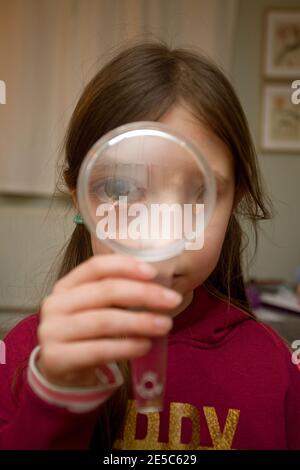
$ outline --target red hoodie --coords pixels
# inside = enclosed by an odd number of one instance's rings
[[[167,382],[164,411],[145,415],[136,412],[134,401],[129,399],[125,424],[114,444],[115,449],[269,449],[300,449],[300,371],[291,361],[291,354],[279,336],[268,327],[252,319],[243,311],[208,293],[201,285],[195,290],[192,303],[174,319],[174,324],[169,336]],[[0,449],[88,449],[102,406],[86,413],[76,413],[45,402],[32,391],[26,379],[26,367],[30,353],[37,343],[36,333],[38,316],[32,315],[18,324],[6,337],[7,365],[0,365]]]

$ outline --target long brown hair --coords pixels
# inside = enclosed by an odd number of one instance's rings
[[[157,121],[173,104],[181,102],[188,105],[198,119],[212,130],[228,147],[234,159],[236,187],[234,208],[229,223],[221,255],[216,268],[205,284],[212,293],[245,309],[251,314],[246,298],[241,265],[241,255],[244,248],[243,239],[244,235],[239,219],[243,217],[250,221],[256,232],[256,221],[270,217],[269,202],[263,194],[257,164],[255,151],[244,113],[237,97],[228,79],[212,61],[193,49],[172,49],[162,42],[152,41],[134,44],[121,51],[102,68],[86,87],[75,109],[67,132],[65,144],[64,182],[71,191],[76,188],[79,170],[84,157],[90,148],[103,134],[116,127],[126,123],[141,120]],[[125,384],[103,405],[93,443],[97,447],[111,448],[124,419],[130,383],[130,373],[127,361],[118,363],[125,377]],[[64,275],[80,263],[93,255],[90,236],[84,225],[76,225],[62,261],[59,277]]]

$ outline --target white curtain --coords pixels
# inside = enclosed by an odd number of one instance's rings
[[[0,79],[6,83],[6,104],[0,104],[0,193],[49,194],[53,192],[56,177],[55,170],[59,147],[62,141],[68,120],[83,87],[102,63],[111,57],[115,46],[122,46],[128,39],[152,37],[160,38],[175,46],[190,46],[197,47],[206,52],[230,74],[238,0],[0,0]]]

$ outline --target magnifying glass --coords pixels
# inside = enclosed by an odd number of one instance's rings
[[[77,189],[79,207],[85,223],[90,232],[113,251],[128,254],[142,260],[156,264],[159,274],[154,280],[170,288],[172,282],[173,270],[177,257],[185,250],[197,250],[202,248],[204,243],[204,232],[213,213],[216,197],[215,180],[209,165],[194,142],[160,122],[140,121],[121,126],[107,133],[96,142],[85,157],[80,170]],[[167,337],[151,338],[152,344],[151,350],[142,357],[131,360],[134,392],[138,411],[142,412],[159,411],[163,409],[167,355]]]

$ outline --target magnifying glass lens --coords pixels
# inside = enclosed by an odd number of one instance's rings
[[[202,237],[212,211],[215,196],[214,180],[205,160],[194,145],[159,123],[142,123],[127,124],[100,139],[91,150],[85,160],[79,176],[79,204],[84,218],[92,233],[96,234],[97,238],[107,244],[115,251],[120,251],[150,261],[167,259],[180,253],[186,245]]]

